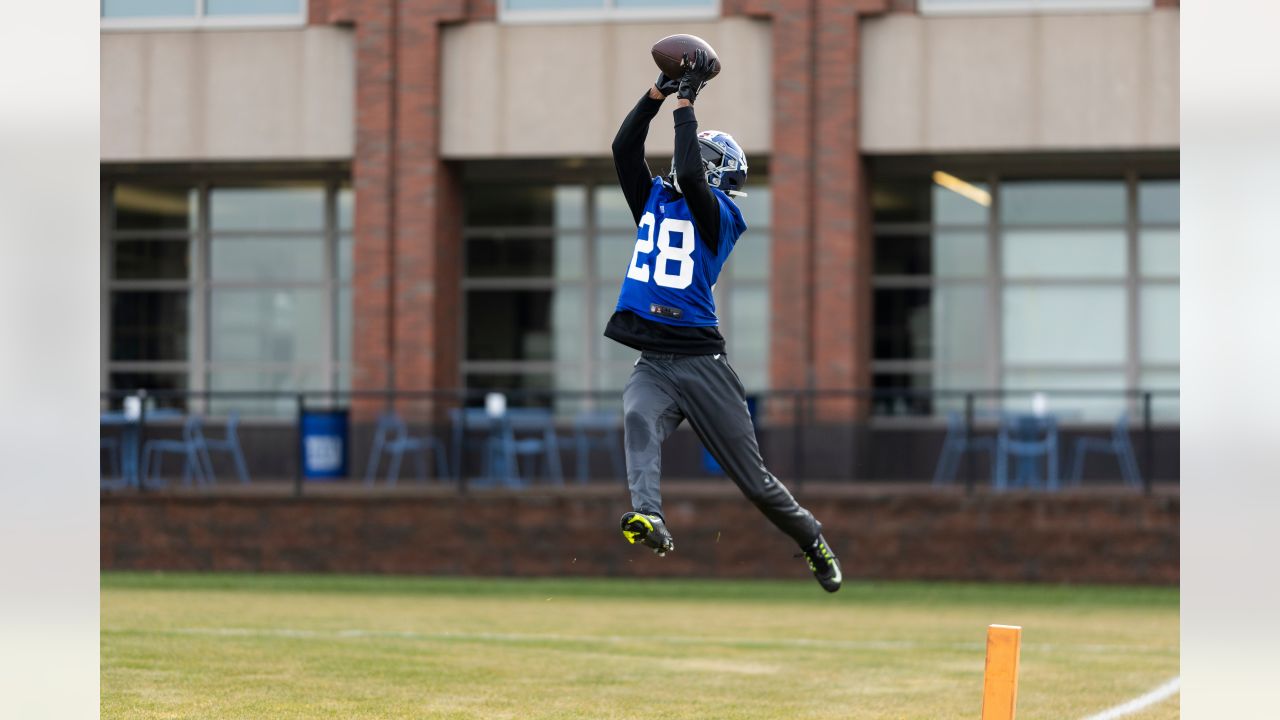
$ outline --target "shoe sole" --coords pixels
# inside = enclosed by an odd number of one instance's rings
[[[664,548],[654,548],[643,541],[655,530],[652,524],[642,513],[632,513],[625,517],[622,526],[622,532],[625,539],[631,544],[641,543],[651,548],[660,558],[675,548],[673,541],[668,540]]]

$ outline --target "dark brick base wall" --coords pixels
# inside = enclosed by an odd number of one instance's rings
[[[808,572],[786,537],[768,525],[734,488],[726,483],[704,487],[672,486],[665,504],[678,549],[663,560],[624,542],[614,526],[627,501],[617,487],[482,493],[460,496],[448,489],[376,496],[345,494],[303,497],[231,495],[103,496],[101,503],[101,562],[103,569],[375,573],[495,576],[627,576],[804,578]],[[853,578],[1176,584],[1179,579],[1179,498],[1175,495],[1137,496],[1129,493],[1095,491],[1054,495],[941,493],[916,491],[811,487],[797,495],[824,522],[827,537],[843,558],[846,575]]]

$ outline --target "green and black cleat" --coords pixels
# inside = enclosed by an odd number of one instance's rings
[[[667,530],[661,517],[655,514],[647,514],[633,511],[624,514],[621,519],[621,528],[623,536],[629,543],[634,544],[638,542],[650,547],[660,557],[674,549],[674,543],[671,535]]]
[[[840,589],[842,582],[842,576],[841,567],[838,559],[822,535],[819,535],[812,545],[804,549],[802,553],[816,579],[827,592],[835,592]]]

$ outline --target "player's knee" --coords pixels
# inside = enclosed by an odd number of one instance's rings
[[[624,429],[627,445],[642,447],[647,445],[652,432],[652,421],[646,414],[635,408],[629,407],[624,410]]]

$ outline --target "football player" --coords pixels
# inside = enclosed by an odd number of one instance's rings
[[[619,181],[638,228],[634,252],[626,271],[616,307],[603,335],[641,352],[624,391],[625,458],[633,511],[624,514],[620,523],[626,541],[647,545],[661,557],[675,547],[663,517],[660,488],[662,442],[686,419],[713,457],[764,516],[797,543],[819,583],[830,593],[839,589],[842,579],[841,566],[821,532],[821,526],[762,462],[741,382],[731,367],[718,326],[712,290],[722,267],[747,227],[732,197],[741,194],[748,173],[745,153],[728,133],[698,130],[693,104],[715,69],[714,60],[698,49],[692,58],[685,57],[680,79],[661,74],[624,120],[611,146]],[[666,177],[652,177],[645,159],[644,144],[649,125],[667,96],[674,93],[679,98],[674,113],[675,148],[671,171]]]

